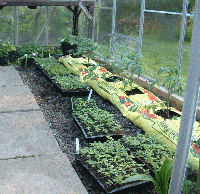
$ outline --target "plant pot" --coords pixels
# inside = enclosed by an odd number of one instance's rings
[[[29,9],[37,9],[37,6],[28,6]]]
[[[70,55],[71,54],[72,56],[73,57],[77,57],[75,56],[69,52],[71,50],[73,50],[75,53],[77,50],[77,45],[73,45],[68,42],[64,41],[62,42],[61,43],[61,48],[64,56],[65,55]]]
[[[9,51],[8,54],[8,58],[11,63],[12,63],[16,62],[19,57],[20,59],[20,56],[18,52],[19,51]]]
[[[8,64],[8,59],[5,57],[1,57],[0,55],[0,66],[7,66]]]

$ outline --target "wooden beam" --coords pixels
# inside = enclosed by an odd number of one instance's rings
[[[74,0],[69,1],[57,0],[59,1],[53,0],[45,0],[47,1],[41,0],[10,0],[1,0],[0,2],[0,6],[66,6],[78,6],[80,2],[80,1],[78,0],[74,1]],[[94,2],[93,0],[84,0],[82,1],[83,2],[85,6],[89,6],[95,3]]]

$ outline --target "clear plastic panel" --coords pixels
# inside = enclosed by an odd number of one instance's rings
[[[0,11],[0,26],[1,24],[0,31],[0,42],[3,41],[8,41],[13,44],[14,42],[14,8],[12,7],[5,7],[1,10]]]
[[[146,0],[146,9],[153,10],[165,11],[176,12],[181,12],[182,10],[183,0]]]
[[[145,13],[145,20],[144,29],[143,42],[142,53],[143,55],[142,60],[145,71],[144,74],[150,78],[161,78],[158,75],[158,71],[160,67],[177,67],[178,64],[179,38],[181,26],[181,15],[174,15],[155,13]]]

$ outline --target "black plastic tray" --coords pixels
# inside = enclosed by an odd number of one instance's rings
[[[105,187],[105,186],[97,176],[92,172],[91,171],[79,158],[77,155],[76,158],[75,156],[77,162],[86,169],[87,173],[88,171],[90,175],[91,173],[91,175],[99,184],[105,192],[109,194],[119,192],[121,192],[126,189],[130,189],[136,186],[141,185],[147,183],[151,183],[148,181],[139,181],[131,183],[129,183],[123,186],[119,187],[116,188],[110,191],[108,191]]]
[[[92,136],[87,135],[87,134],[84,128],[79,120],[76,116],[76,115],[72,113],[72,115],[74,118],[78,126],[81,130],[87,140],[88,141],[92,142],[93,141],[106,141],[107,139],[107,137],[111,137],[116,140],[122,138],[122,136],[125,134],[104,134],[100,135]],[[73,100],[73,96],[71,99],[72,108],[72,112],[74,109]]]
[[[89,91],[91,90],[83,88],[71,90],[66,90],[60,86],[60,85],[56,83],[54,79],[52,79],[52,78],[38,63],[34,62],[36,66],[37,67],[38,67],[45,76],[60,90],[63,95],[71,97],[74,96],[85,96],[89,95]]]
[[[88,136],[84,128],[81,124],[77,117],[76,118],[75,114],[72,113],[73,116],[78,126],[81,130],[88,142],[89,140],[90,142],[97,141],[106,141],[107,139],[107,137],[111,137],[116,140],[122,138],[122,136],[125,134],[105,134],[93,136]]]

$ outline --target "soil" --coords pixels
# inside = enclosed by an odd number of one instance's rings
[[[37,67],[29,64],[29,67],[16,67],[24,83],[28,85],[43,113],[45,118],[49,125],[62,150],[68,157],[77,174],[87,190],[91,194],[97,194],[104,193],[102,189],[92,176],[81,166],[77,162],[75,159],[75,152],[76,138],[78,137],[80,140],[80,147],[88,145],[83,134],[78,128],[72,116],[71,101],[70,97],[65,97],[55,88],[54,84],[49,81]],[[120,124],[124,130],[132,134],[143,133],[142,130],[137,127],[130,121],[127,118],[123,117],[119,110],[115,107],[108,101],[103,99],[94,92],[92,96],[95,100],[98,107],[106,110],[111,113],[115,115],[115,118]],[[142,186],[138,186],[138,188],[134,188],[134,192],[133,189],[124,193],[137,194],[144,194],[152,193],[152,187]]]
[[[123,79],[123,78],[116,76],[112,76],[114,77],[110,77],[105,79],[107,82],[111,82],[122,81]]]
[[[135,88],[129,91],[125,91],[126,95],[130,96],[130,95],[143,94],[144,94],[142,91],[137,88]]]
[[[170,119],[174,117],[180,117],[182,116],[177,113],[173,111],[169,110],[169,114],[170,118],[168,118],[167,114],[167,110],[163,111],[164,110],[158,110],[160,111],[156,111],[155,114],[164,118],[165,119]]]

